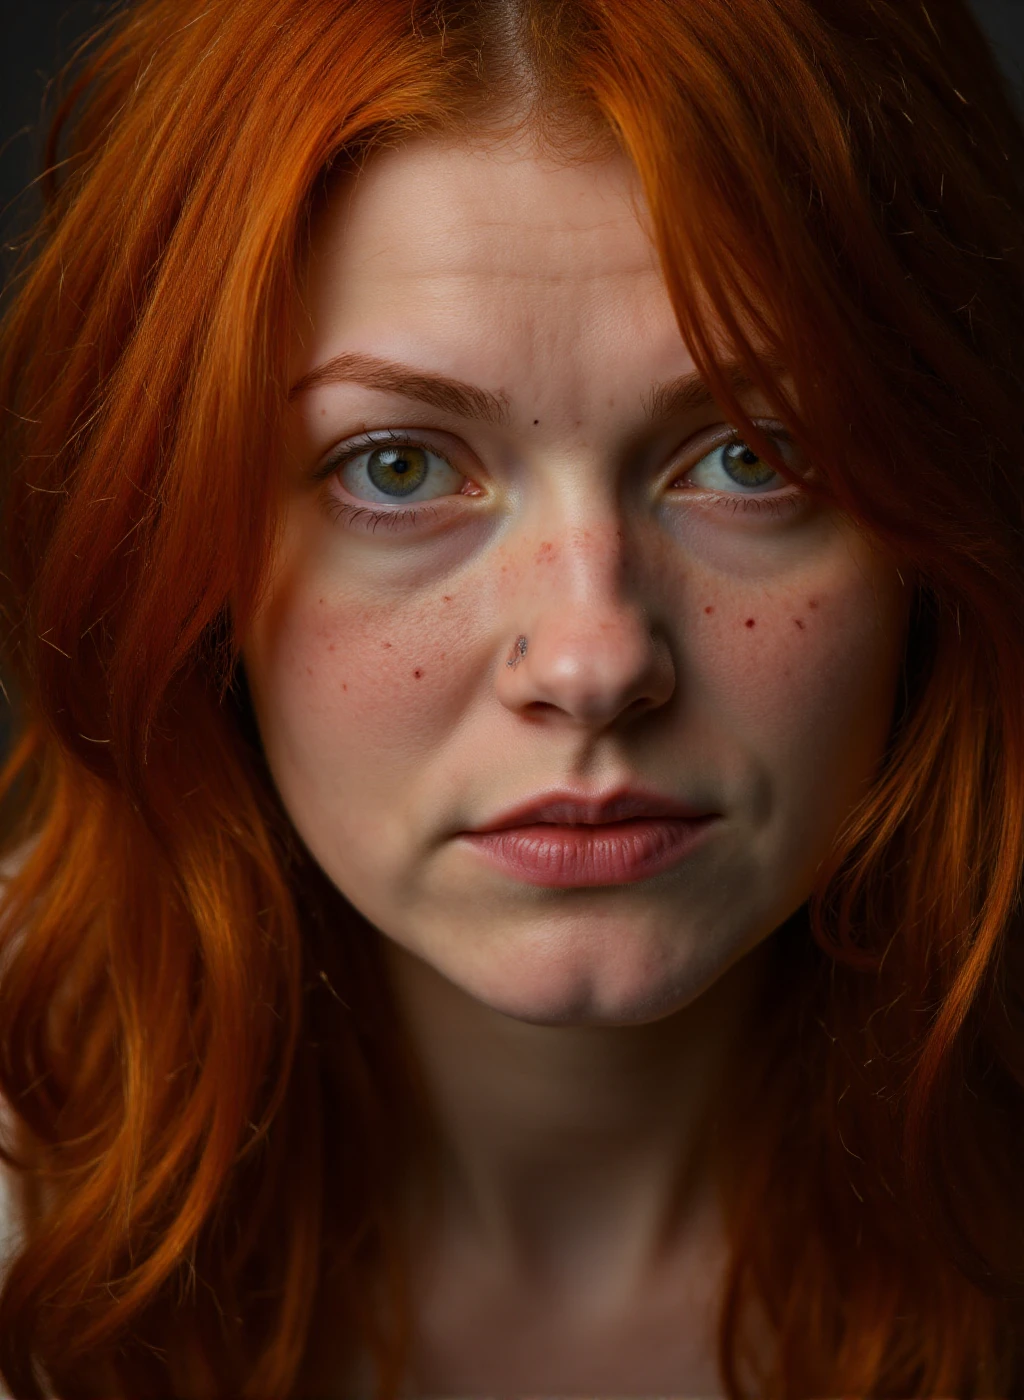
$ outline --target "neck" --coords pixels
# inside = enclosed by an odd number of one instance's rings
[[[467,994],[417,957],[386,940],[386,958],[397,1001],[422,1070],[440,1147],[441,1202],[431,1226],[461,1258],[487,1260],[487,1270],[539,1296],[580,1299],[595,1288],[624,1298],[639,1294],[699,1239],[704,1249],[714,1210],[712,1147],[717,1107],[728,1092],[727,1071],[767,953],[767,939],[689,1006],[647,1025],[547,1026],[512,1019]]]

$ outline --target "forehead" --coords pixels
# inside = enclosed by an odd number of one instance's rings
[[[556,162],[523,143],[466,144],[438,139],[421,138],[374,155],[359,175],[340,187],[322,210],[313,229],[314,264],[330,250],[343,251],[370,273],[391,268],[412,274],[475,274],[522,279],[581,276],[593,271],[649,272],[657,265],[653,249],[637,220],[645,205],[635,169],[623,155],[595,161]]]
[[[480,356],[495,373],[509,373],[508,356],[519,369],[538,353],[549,363],[570,347],[578,359],[588,343],[606,351],[613,340],[634,352],[642,341],[646,356],[678,364],[681,341],[646,224],[646,206],[634,166],[621,154],[585,161],[559,162],[522,143],[475,145],[426,137],[374,154],[358,177],[336,187],[314,218],[303,296],[312,322],[312,344],[306,339],[300,370],[349,345],[422,363],[425,354],[479,383]],[[476,364],[454,364],[460,349]]]

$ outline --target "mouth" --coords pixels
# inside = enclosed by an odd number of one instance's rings
[[[462,839],[492,866],[512,878],[538,886],[562,889],[621,885],[637,882],[672,869],[701,847],[717,824],[717,814],[704,814],[698,817],[644,816],[596,823],[533,821],[483,832],[464,833]]]
[[[474,830],[478,834],[537,826],[565,828],[601,828],[616,824],[657,820],[697,821],[716,814],[702,806],[634,786],[594,795],[564,791],[542,794],[505,811]]]

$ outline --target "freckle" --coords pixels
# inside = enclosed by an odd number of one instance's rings
[[[535,426],[539,425],[539,420],[533,420],[533,425]]]
[[[443,602],[447,603],[451,601],[451,595],[443,595]]]
[[[444,661],[446,654],[447,653],[444,652],[440,653],[440,659]]]
[[[331,653],[335,652],[336,648],[336,644],[330,644],[328,649]]]
[[[418,668],[414,670],[414,675],[417,679],[421,678],[423,673],[421,669]]]
[[[798,618],[794,618],[794,622],[796,626],[802,630],[804,630],[806,625],[803,620]]]
[[[312,668],[307,666],[306,669],[308,675],[311,676],[313,675],[313,671]]]
[[[381,646],[385,649],[391,649],[392,645],[390,642],[383,642]]]
[[[343,691],[347,693],[348,686],[347,688],[347,683],[343,683]]]
[[[714,609],[710,604],[704,608],[705,613],[709,615],[713,613]]]
[[[746,625],[749,629],[755,626],[755,619],[750,618],[746,620]]]
[[[819,605],[818,600],[812,599],[808,601],[808,606],[813,610],[818,609]]]

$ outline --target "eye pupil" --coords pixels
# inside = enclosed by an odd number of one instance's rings
[[[758,456],[746,443],[739,441],[726,446],[725,456],[731,465],[738,463],[748,466],[754,465],[760,460]]]
[[[377,455],[381,463],[396,472],[403,473],[411,469],[412,465],[407,455],[401,455],[397,449],[382,449]]]
[[[367,463],[367,475],[377,489],[392,494],[406,494],[418,488],[427,472],[427,454],[422,448],[407,446],[391,446],[377,449],[370,454]]]
[[[757,455],[745,442],[737,440],[725,447],[723,454],[723,465],[727,473],[742,486],[760,486],[767,485],[777,473]],[[740,476],[734,475],[739,470]]]

